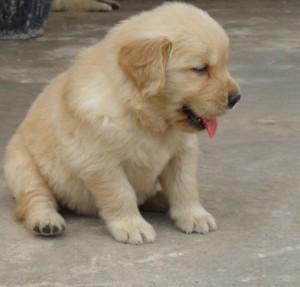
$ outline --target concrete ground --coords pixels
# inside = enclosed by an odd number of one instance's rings
[[[67,214],[66,218],[68,226],[65,236],[52,239],[36,238],[29,234],[14,218],[14,202],[5,185],[2,174],[0,178],[0,286],[52,287],[71,286],[199,286],[207,287],[254,286],[273,287],[300,286],[300,84],[300,21],[300,1],[216,1],[194,1],[194,3],[206,9],[223,25],[230,35],[232,48],[231,71],[241,84],[243,99],[236,109],[220,120],[220,128],[217,138],[210,140],[204,134],[200,136],[203,154],[199,175],[202,180],[202,192],[205,205],[217,219],[219,231],[208,235],[186,235],[177,231],[165,214],[144,214],[147,219],[156,229],[158,236],[156,243],[140,246],[134,246],[117,243],[109,235],[101,221],[96,218],[85,218]],[[120,20],[143,9],[154,6],[159,1],[131,1],[127,0],[120,11],[106,14],[96,13],[65,13],[51,14],[44,37],[22,42],[0,42],[0,152],[2,156],[6,142],[24,116],[30,104],[49,80],[67,67],[80,49],[97,42],[111,26]]]

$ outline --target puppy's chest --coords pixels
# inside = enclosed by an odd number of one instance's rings
[[[176,146],[174,142],[168,137],[161,139],[156,139],[144,137],[141,137],[134,142],[133,141],[128,149],[128,155],[127,159],[124,163],[124,168],[129,180],[135,189],[139,193],[147,193],[152,192],[155,187],[157,183],[158,178],[169,161],[173,155],[175,151]]]

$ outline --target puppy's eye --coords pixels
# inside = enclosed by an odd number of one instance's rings
[[[206,65],[202,66],[192,68],[193,71],[201,75],[204,74],[206,74],[208,71],[208,66]]]

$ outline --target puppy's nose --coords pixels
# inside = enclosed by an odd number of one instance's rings
[[[235,106],[238,101],[240,100],[241,96],[238,92],[232,92],[234,93],[230,93],[228,99],[228,108],[231,109]]]

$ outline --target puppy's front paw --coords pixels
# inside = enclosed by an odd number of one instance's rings
[[[171,216],[175,223],[178,228],[187,233],[191,233],[194,232],[198,233],[205,234],[211,231],[216,231],[217,227],[214,217],[209,213],[201,206],[188,210],[184,209],[185,210],[171,210]]]
[[[154,241],[156,237],[156,233],[152,226],[148,223],[141,217],[134,216],[136,217],[131,217],[122,219],[115,221],[108,222],[108,228],[111,233],[116,240],[121,242],[135,244],[149,243]]]

